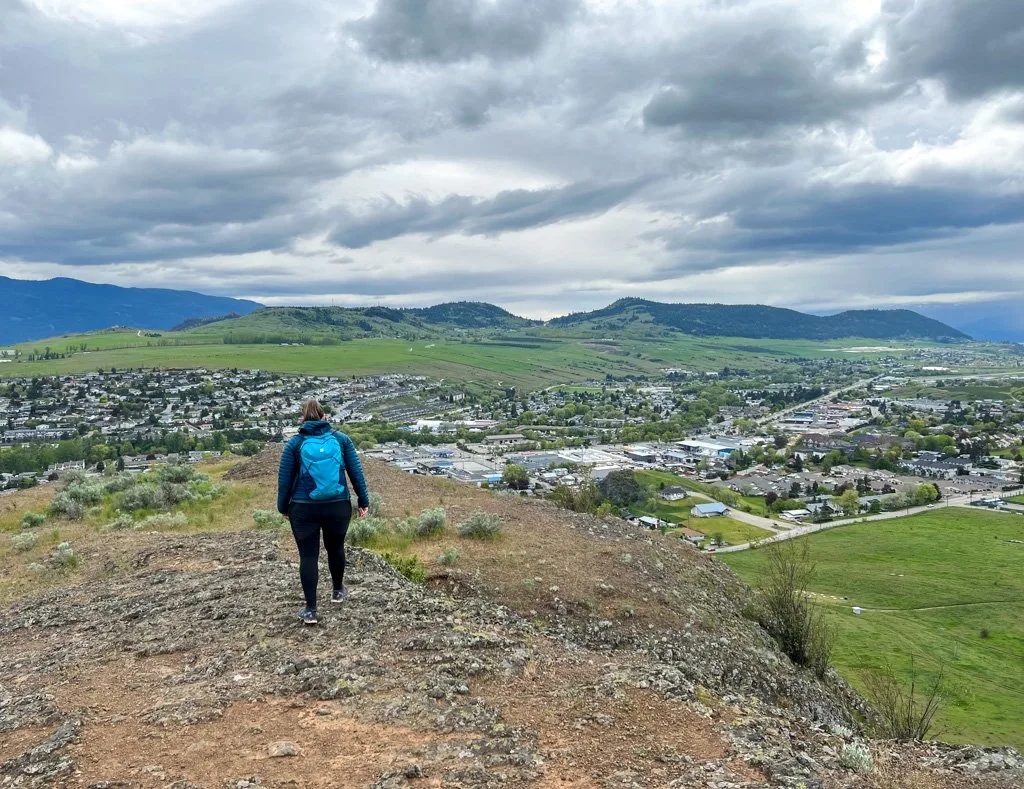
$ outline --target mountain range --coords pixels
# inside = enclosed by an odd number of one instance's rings
[[[176,330],[224,337],[225,342],[312,341],[341,341],[374,336],[403,337],[445,336],[449,332],[525,331],[592,336],[672,334],[777,339],[831,340],[840,338],[958,340],[970,339],[968,335],[946,324],[910,310],[854,310],[823,316],[763,305],[669,304],[633,298],[621,299],[602,309],[566,315],[544,322],[519,317],[495,305],[477,302],[448,303],[422,308],[360,307],[264,307],[256,302],[175,290],[124,288],[66,279],[27,281],[0,277],[0,300],[9,308],[5,319],[0,319],[0,345],[106,328],[115,325],[152,330]]]
[[[129,288],[92,283],[66,278],[35,281],[0,277],[0,344],[12,344],[72,333],[91,331],[118,325],[144,329],[168,330],[185,320],[234,313],[242,315],[262,307],[256,302],[169,289]]]

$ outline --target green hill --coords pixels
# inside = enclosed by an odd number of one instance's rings
[[[494,305],[475,302],[458,302],[438,305],[426,308],[401,309],[379,306],[360,308],[332,307],[267,307],[244,316],[230,317],[189,328],[186,333],[207,337],[217,336],[232,344],[246,344],[276,342],[302,342],[308,344],[323,344],[365,338],[423,339],[446,336],[454,332],[506,331],[527,328],[537,323],[516,316]]]
[[[818,316],[787,309],[761,305],[669,304],[627,297],[597,311],[572,314],[551,320],[548,326],[610,334],[644,328],[648,330],[673,331],[700,336],[720,336],[777,339],[829,340],[850,337],[878,339],[969,339],[965,334],[944,324],[908,310],[870,310],[848,311],[828,316]]]

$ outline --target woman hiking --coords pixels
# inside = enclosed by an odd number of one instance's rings
[[[285,446],[279,468],[277,511],[289,519],[300,557],[300,576],[306,606],[298,613],[302,622],[308,625],[317,625],[317,589],[321,531],[333,584],[331,603],[343,603],[347,596],[343,581],[345,566],[345,539],[352,512],[350,493],[346,481],[346,473],[356,491],[359,518],[368,514],[369,499],[362,469],[354,444],[348,436],[332,428],[320,403],[310,399],[302,409],[302,424],[298,433]]]

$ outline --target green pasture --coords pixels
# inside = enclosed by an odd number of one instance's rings
[[[807,537],[817,572],[811,589],[836,629],[835,666],[856,686],[862,686],[864,675],[888,662],[905,682],[909,676],[910,656],[925,673],[944,666],[947,702],[937,718],[937,737],[956,742],[1024,746],[1024,648],[1024,543],[1024,520],[1021,516],[951,507],[910,517],[841,527]],[[755,589],[767,564],[764,549],[719,556]],[[859,616],[852,612],[854,605],[865,609]]]

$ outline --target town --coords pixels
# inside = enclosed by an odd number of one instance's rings
[[[963,381],[902,376],[891,371],[858,380],[856,367],[837,372],[829,366],[814,385],[728,375],[696,376],[669,369],[662,381],[601,382],[529,392],[484,388],[407,375],[357,377],[289,376],[257,370],[111,370],[76,376],[10,380],[0,388],[0,489],[13,490],[51,481],[68,471],[143,470],[155,464],[258,452],[266,441],[280,441],[295,433],[300,405],[312,396],[328,404],[331,419],[352,435],[365,456],[387,462],[406,473],[442,476],[458,482],[574,504],[581,498],[598,507],[601,487],[610,475],[637,475],[673,507],[659,506],[651,496],[609,500],[614,511],[641,526],[670,530],[708,549],[721,550],[733,542],[707,519],[746,523],[743,538],[771,537],[804,524],[822,524],[953,503],[1018,510],[1021,505],[1005,501],[1024,484],[1024,406],[999,394],[1019,382],[1011,377],[973,386],[992,397],[968,401],[954,395]],[[592,485],[598,492],[589,499],[580,492]]]

